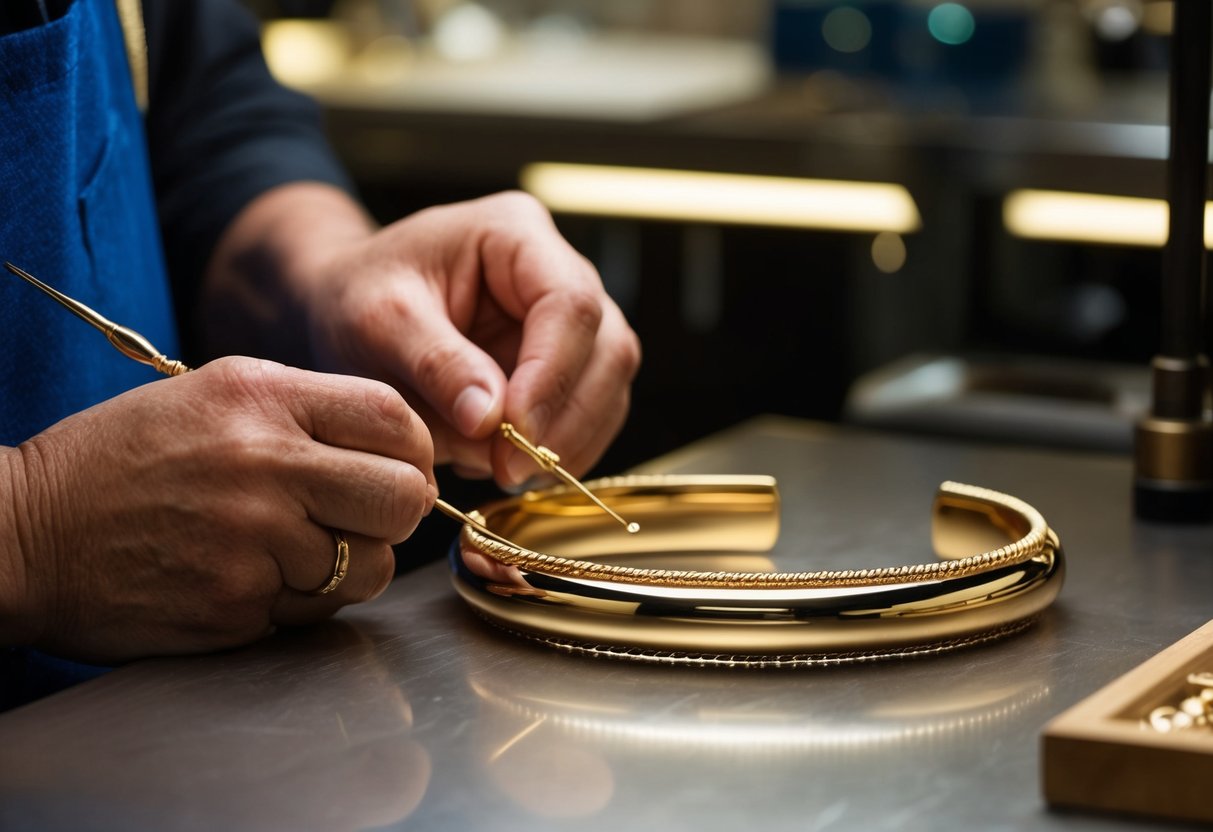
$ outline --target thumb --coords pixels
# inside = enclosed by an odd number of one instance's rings
[[[467,439],[481,439],[491,434],[503,419],[506,379],[502,370],[492,358],[464,336],[443,313],[418,317],[410,319],[408,336],[394,338],[389,360],[396,365],[387,367],[424,399],[445,421]]]

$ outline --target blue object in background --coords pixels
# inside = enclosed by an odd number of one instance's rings
[[[774,64],[779,71],[792,74],[829,70],[863,78],[886,81],[895,86],[985,91],[1013,85],[1023,74],[1031,46],[1032,20],[1027,2],[994,7],[956,2],[907,2],[903,0],[774,0],[771,28],[771,42]]]

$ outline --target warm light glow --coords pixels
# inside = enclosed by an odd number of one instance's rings
[[[342,72],[350,52],[349,34],[340,26],[330,21],[286,19],[266,23],[262,33],[262,47],[268,67],[275,78],[281,83],[292,86],[304,86],[330,80]]]
[[[857,231],[890,231],[902,233],[919,230],[921,222],[917,206],[906,188],[897,184],[808,179],[624,167],[540,163],[527,166],[521,173],[521,185],[554,211],[591,215]]]
[[[1003,207],[1004,223],[1009,232],[1019,237],[1063,241],[1162,247],[1165,243],[1168,232],[1168,209],[1165,200],[1053,191],[1021,190],[1008,194]],[[1213,249],[1213,217],[1206,202],[1205,229],[1205,246]]]
[[[1174,6],[1173,0],[1156,0],[1144,6],[1141,23],[1143,29],[1151,35],[1169,35],[1172,29]]]
[[[897,233],[885,231],[876,235],[871,246],[871,254],[873,262],[877,269],[886,274],[894,274],[905,265],[907,253],[903,238]]]

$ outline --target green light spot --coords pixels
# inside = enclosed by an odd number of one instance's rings
[[[939,5],[932,9],[928,16],[927,22],[928,30],[933,37],[944,44],[955,45],[963,44],[971,39],[975,30],[975,19],[967,8],[958,3],[947,2]]]
[[[860,10],[846,6],[839,6],[828,13],[822,21],[822,35],[827,44],[838,52],[849,53],[858,52],[867,46],[871,38],[871,25],[867,16]]]

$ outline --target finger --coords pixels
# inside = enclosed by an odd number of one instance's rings
[[[546,445],[561,455],[562,466],[578,475],[593,465],[625,422],[630,400],[630,387],[640,363],[640,345],[620,311],[613,303],[608,302],[592,355],[561,410],[555,413],[547,429],[528,438]],[[504,441],[499,441],[493,449],[494,471],[504,472],[503,485],[514,486],[527,481],[538,473],[539,469],[530,458]],[[525,378],[511,378],[506,414],[508,420],[526,406]]]
[[[286,370],[293,394],[286,398],[286,403],[297,424],[316,440],[327,445],[383,456],[413,464],[433,483],[433,455],[432,440],[425,425],[393,387],[381,382],[355,377]]]
[[[220,390],[242,391],[267,413],[271,404],[285,412],[305,434],[327,445],[375,454],[411,463],[426,474],[432,484],[432,443],[428,430],[396,390],[386,383],[356,377],[305,371],[266,361],[231,356],[212,362],[196,372],[223,374]]]
[[[384,325],[364,333],[370,353],[378,355],[384,370],[402,386],[417,392],[440,418],[468,439],[483,439],[491,435],[501,419],[506,379],[496,361],[464,336],[450,319],[441,302],[431,296],[419,295],[392,305]]]
[[[546,208],[526,194],[505,193],[479,201],[486,215],[485,226],[489,229],[479,243],[485,279],[498,306],[523,325],[507,393],[515,426],[530,437],[542,435],[553,413],[561,408],[590,356],[606,308],[612,305],[593,266],[560,235]],[[510,222],[498,221],[504,215]]]
[[[528,311],[541,297],[554,291],[571,290],[601,291],[602,284],[593,266],[569,244],[559,232],[549,212],[538,200],[522,192],[508,192],[484,198],[476,202],[481,212],[481,226],[486,230],[479,242],[479,252],[485,279],[498,303],[515,321],[524,319]]]
[[[275,553],[285,561],[297,565],[300,575],[304,571],[302,561],[308,561],[307,576],[298,579],[314,581],[301,590],[289,580],[275,600],[271,612],[271,619],[276,625],[295,626],[316,622],[332,615],[343,606],[369,600],[381,594],[389,585],[394,572],[394,554],[386,543],[357,535],[343,533],[350,550],[346,576],[332,591],[324,595],[311,594],[318,588],[327,584],[332,576],[337,560],[337,545],[331,531],[316,527],[307,544],[315,548],[301,557],[292,557],[286,553]],[[315,569],[316,553],[322,553],[327,566]]]
[[[580,427],[577,422],[572,422],[572,433],[568,440],[563,439],[564,430],[562,425],[553,428],[553,442],[563,442],[566,450],[562,457],[562,465],[575,476],[582,477],[596,464],[626,423],[630,401],[630,393],[627,389],[620,391],[613,406],[601,412],[602,420],[587,430],[583,423]],[[575,412],[578,408],[572,407],[569,412]]]
[[[580,290],[552,292],[541,299],[527,312],[516,368],[511,376],[507,399],[508,412],[516,421],[516,425],[526,436],[543,436],[553,415],[560,410],[577,385],[595,346],[607,297]]]
[[[449,464],[472,478],[492,478],[491,452],[494,433],[489,438],[479,439],[468,439],[452,428],[448,427],[437,412],[425,403],[421,403],[417,405],[417,413],[426,423],[434,426],[432,434],[434,441],[435,464]]]
[[[581,478],[599,460],[626,422],[630,401],[630,391],[625,388],[615,394],[613,406],[596,412],[597,421],[591,421],[576,398],[571,399],[565,415],[569,417],[553,425],[543,443],[559,453],[561,466],[572,475]],[[515,493],[521,489],[541,488],[560,481],[543,471],[525,454],[515,453],[511,446],[504,455],[514,467],[514,477],[519,479],[516,484],[505,486],[508,491]]]
[[[342,529],[397,544],[408,537],[431,507],[438,491],[417,467],[405,462],[372,454],[333,448],[314,442],[303,460],[295,462],[291,477],[285,486],[309,519],[322,526]]]

